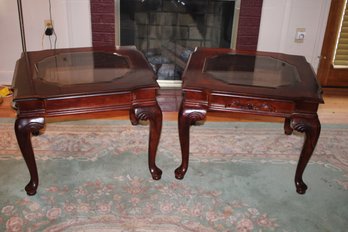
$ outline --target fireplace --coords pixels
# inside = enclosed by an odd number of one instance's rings
[[[134,45],[144,53],[157,75],[159,82],[168,81],[174,82],[181,80],[181,76],[188,60],[195,47],[231,47],[233,22],[235,9],[235,1],[189,0],[150,0],[146,1],[132,0],[120,0],[119,6],[120,38],[120,45]]]
[[[155,0],[91,0],[93,46],[118,45],[134,45],[144,53],[158,77],[158,81],[161,86],[180,86],[182,74],[188,59],[195,47],[228,47],[246,50],[256,50],[262,4],[262,0]]]

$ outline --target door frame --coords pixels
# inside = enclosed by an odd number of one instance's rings
[[[339,79],[348,76],[348,68],[333,69],[333,64],[334,53],[339,32],[341,24],[342,15],[337,12],[342,12],[346,0],[332,0],[325,32],[323,44],[321,52],[319,66],[317,75],[320,82],[322,86],[333,87],[344,87],[348,86],[348,81]]]

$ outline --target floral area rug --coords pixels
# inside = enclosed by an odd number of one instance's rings
[[[173,171],[180,163],[180,150],[176,122],[168,122],[164,124],[156,163],[163,171],[162,180],[152,181],[147,165],[147,152],[148,126],[132,127],[128,121],[94,120],[48,123],[44,134],[32,138],[39,172],[40,182],[38,193],[30,197],[25,194],[24,187],[29,180],[28,171],[17,145],[13,129],[13,119],[0,119],[0,231],[100,231],[104,232],[119,231],[275,231],[345,231],[348,226],[348,161],[347,157],[348,145],[348,125],[322,125],[322,133],[314,154],[304,174],[304,180],[310,186],[305,195],[300,195],[296,193],[293,181],[297,162],[304,138],[302,134],[284,135],[281,123],[208,123],[191,129],[191,143],[190,166],[184,180],[175,180]]]

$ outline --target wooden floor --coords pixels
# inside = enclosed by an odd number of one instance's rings
[[[332,88],[324,88],[324,98],[325,104],[320,105],[318,113],[320,120],[322,124],[327,123],[335,124],[348,123],[348,89]],[[228,116],[217,113],[207,113],[207,121],[235,121],[246,122],[251,121],[264,122],[281,122],[284,120],[281,118],[257,116],[241,114],[229,114]],[[97,118],[95,119],[112,118],[118,120],[128,120],[128,112],[124,111],[125,112],[113,112],[93,114],[84,115],[70,116],[55,118],[51,118],[47,119],[48,122],[53,121],[59,121],[81,119],[86,119]],[[12,109],[11,105],[12,97],[3,98],[3,102],[0,106],[0,117],[5,118],[15,118],[16,112]],[[175,111],[168,112],[168,109],[163,110],[167,112],[163,112],[164,120],[175,121],[177,120],[177,112]],[[177,99],[173,101],[177,101]]]

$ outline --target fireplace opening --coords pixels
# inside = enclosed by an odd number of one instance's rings
[[[143,52],[157,75],[159,81],[180,81],[182,74],[190,55],[193,51],[195,47],[217,47],[228,48],[233,47],[235,25],[234,21],[235,15],[236,1],[216,0],[120,0],[119,4],[120,32],[120,45],[134,45]]]

